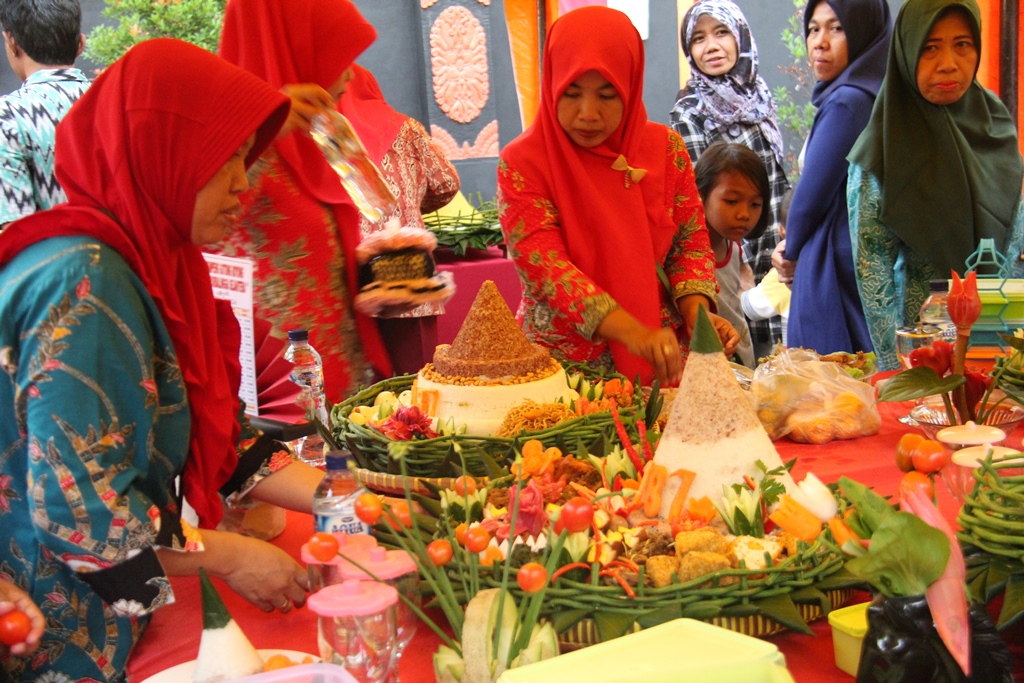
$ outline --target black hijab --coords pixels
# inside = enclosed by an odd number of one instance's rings
[[[844,85],[856,87],[873,96],[877,94],[886,71],[886,62],[892,30],[891,14],[886,0],[811,0],[805,9],[804,16],[805,41],[809,33],[808,26],[817,5],[822,1],[826,1],[838,18],[846,36],[848,55],[848,65],[834,80],[817,82],[812,93],[812,103],[818,108],[837,89]]]

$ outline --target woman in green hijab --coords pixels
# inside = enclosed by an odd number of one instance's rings
[[[1006,257],[1013,278],[1024,276],[1024,266],[1019,257],[1024,246],[1024,212],[1021,207],[1022,165],[1015,128],[1005,105],[975,80],[980,54],[980,12],[975,0],[908,0],[900,10],[889,54],[887,72],[869,123],[849,156],[848,205],[858,285],[871,337],[883,369],[899,368],[894,336],[898,326],[915,324],[928,291],[929,279],[948,279],[951,269],[963,274],[966,259],[976,250],[982,238],[993,238],[996,249]]]

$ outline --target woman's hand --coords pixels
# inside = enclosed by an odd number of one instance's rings
[[[14,611],[19,610],[28,616],[30,623],[30,630],[24,640],[9,647],[0,644],[0,656],[9,653],[16,656],[29,656],[37,650],[45,628],[45,618],[29,595],[18,587],[5,579],[0,578],[0,617]]]
[[[678,384],[681,377],[682,357],[678,340],[672,330],[661,328],[648,328],[622,308],[617,308],[608,314],[597,327],[597,335],[603,338],[622,343],[630,353],[644,359],[651,364],[660,383],[664,386]]]
[[[270,543],[233,533],[204,529],[202,533],[203,551],[182,552],[163,548],[157,549],[157,555],[166,574],[170,576],[196,575],[200,567],[204,567],[209,575],[223,579],[234,591],[265,612],[276,610],[286,613],[294,606],[302,606],[305,602],[308,585],[307,572],[286,553]]]
[[[771,259],[772,265],[777,271],[779,275],[779,281],[783,284],[788,284],[792,283],[795,273],[796,261],[788,261],[784,257],[786,242],[783,238],[778,244],[772,253]]]
[[[698,294],[691,294],[678,298],[677,303],[678,309],[683,317],[687,336],[692,339],[699,308],[703,306],[707,312],[708,317],[716,332],[723,347],[726,357],[731,357],[735,352],[740,341],[740,335],[730,323],[719,315],[710,312],[710,303],[706,296]]]
[[[291,100],[291,108],[287,119],[276,137],[281,138],[299,130],[307,133],[310,129],[312,120],[317,114],[326,109],[332,109],[336,106],[334,101],[326,90],[320,86],[312,83],[303,83],[299,84],[289,84],[282,87],[281,92]]]
[[[307,572],[285,552],[273,545],[253,538],[227,533],[225,550],[231,553],[232,560],[216,572],[235,592],[265,612],[278,610],[285,614],[294,606],[301,606],[305,603],[308,586]]]

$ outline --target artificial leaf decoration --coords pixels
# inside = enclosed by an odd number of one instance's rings
[[[699,306],[693,333],[690,343],[690,351],[693,353],[701,353],[705,354],[720,353],[724,350],[719,337],[703,305]]]
[[[922,366],[900,372],[889,379],[879,388],[878,401],[883,402],[897,402],[917,399],[949,392],[964,384],[965,378],[961,375],[949,375],[941,378],[932,368]]]

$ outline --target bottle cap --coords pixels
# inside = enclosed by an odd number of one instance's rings
[[[934,279],[929,281],[929,291],[933,293],[941,293],[948,292],[949,289],[948,280],[944,279]]]
[[[320,616],[332,617],[355,616],[365,616],[380,613],[398,602],[398,594],[396,588],[380,583],[351,579],[339,584],[328,586],[310,596],[307,602],[310,609]]]
[[[347,451],[341,450],[330,450],[325,455],[325,466],[327,470],[345,470],[349,468],[349,463],[352,455]]]
[[[298,329],[288,330],[288,337],[289,341],[308,341],[308,333],[306,329],[302,328],[296,328]]]
[[[407,574],[419,572],[415,562],[405,550],[387,550],[382,546],[371,547],[359,564],[366,569],[366,573],[350,564],[341,566],[342,577],[346,579],[355,579],[368,580],[374,577],[383,580],[394,579]]]

